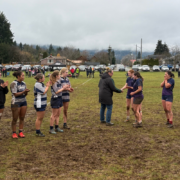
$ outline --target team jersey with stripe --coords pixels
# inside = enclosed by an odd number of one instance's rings
[[[14,93],[18,93],[24,91],[26,89],[26,85],[25,82],[21,81],[23,82],[19,82],[16,80],[12,82],[10,86],[11,91],[12,95],[12,99],[11,104],[18,103],[26,102],[26,99],[25,94],[23,94],[19,96],[15,97],[14,94]]]
[[[55,82],[51,87],[51,92],[52,96],[62,96],[62,92],[61,92],[57,94],[55,93],[62,88],[61,81],[59,80]]]
[[[34,100],[34,105],[37,106],[37,96],[40,95],[41,97],[41,108],[46,107],[47,103],[47,93],[43,94],[45,91],[46,87],[43,83],[37,82],[36,82],[34,86],[34,95],[35,99]]]
[[[61,77],[60,79],[62,88],[64,85],[70,85],[71,88],[71,85],[68,77],[64,78],[65,77]],[[62,94],[62,100],[65,101],[69,101],[70,100],[70,96],[69,91],[63,91]]]

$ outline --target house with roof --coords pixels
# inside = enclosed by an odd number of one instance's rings
[[[56,63],[60,63],[66,65],[67,64],[67,60],[66,57],[62,56],[61,57],[59,53],[57,56],[53,56],[51,55],[45,58],[40,60],[41,65],[52,65]]]

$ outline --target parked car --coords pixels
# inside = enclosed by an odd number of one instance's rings
[[[41,65],[34,65],[33,68],[35,69],[36,68],[41,69]]]
[[[70,65],[70,71],[73,67],[74,69],[78,68],[74,65],[72,65],[71,67]]]
[[[22,66],[21,64],[17,64],[12,67],[12,71],[16,71],[21,70]]]
[[[143,65],[142,67],[142,71],[150,71],[150,67],[147,65]]]
[[[2,70],[4,68],[0,63],[0,70]]]
[[[161,70],[164,71],[165,71],[169,70],[168,66],[162,66]]]
[[[118,70],[121,71],[125,71],[125,66],[121,64],[121,65],[118,66]]]
[[[80,71],[86,71],[86,67],[88,66],[85,65],[80,65],[79,67]]]
[[[139,66],[137,65],[133,65],[132,68],[132,70],[137,71],[139,71]]]
[[[49,69],[49,66],[45,65],[46,66],[42,66],[41,69],[43,69],[44,67],[45,71],[49,71],[50,67]]]
[[[115,69],[115,65],[109,65],[108,67],[113,70]]]
[[[6,65],[5,68],[8,70],[6,71],[11,71],[11,69],[12,69],[10,65]]]
[[[153,71],[160,71],[160,69],[158,65],[154,65],[153,67]]]
[[[142,71],[142,66],[140,64],[138,67],[139,72],[141,69]]]
[[[179,69],[179,65],[177,64],[175,68],[177,72]],[[172,68],[172,71],[174,71],[174,65]]]
[[[24,71],[27,69],[29,69],[27,70],[31,69],[31,65],[25,65],[23,66],[22,66],[21,70]]]
[[[99,68],[103,69],[104,71],[106,69],[106,65],[102,64],[98,66],[100,67]]]
[[[99,68],[99,65],[96,65],[95,67],[95,71],[96,69],[98,72]]]

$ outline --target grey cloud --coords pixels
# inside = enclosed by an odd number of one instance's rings
[[[171,46],[180,44],[179,28],[180,28],[178,15],[180,4],[178,0],[128,0],[75,0],[50,0],[26,0],[28,1],[20,0],[13,1],[11,0],[0,0],[0,10],[4,12],[11,23],[13,32],[15,33],[15,41],[32,44],[52,44],[61,46],[70,45],[83,49],[101,49],[106,48],[110,45],[116,49],[135,49],[135,44],[140,44],[140,39],[143,38],[143,50],[149,51],[153,51],[158,39],[161,39]]]

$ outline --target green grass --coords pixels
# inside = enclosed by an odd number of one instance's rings
[[[46,114],[42,124],[42,132],[47,136],[44,138],[39,138],[35,137],[35,125],[36,113],[33,107],[33,88],[35,81],[33,78],[26,78],[25,81],[28,87],[31,91],[27,97],[28,107],[24,130],[27,138],[15,140],[11,139],[11,112],[10,110],[11,96],[10,92],[7,96],[6,108],[2,119],[0,123],[0,133],[3,137],[0,141],[0,179],[64,179],[68,180],[75,179],[111,180],[126,179],[180,179],[180,174],[179,170],[180,166],[179,154],[180,150],[179,131],[180,125],[179,119],[180,79],[178,79],[176,73],[173,108],[175,129],[167,129],[165,125],[166,119],[161,103],[161,91],[160,84],[163,79],[164,73],[158,72],[145,72],[141,73],[144,78],[144,99],[142,108],[143,112],[143,128],[136,129],[131,126],[134,118],[131,112],[131,123],[124,123],[126,116],[126,91],[120,94],[114,93],[113,102],[112,122],[114,122],[116,126],[108,127],[99,123],[99,115],[100,105],[98,101],[98,90],[99,74],[95,72],[95,78],[84,84],[87,80],[85,73],[81,73],[80,79],[70,79],[72,86],[75,90],[71,95],[71,100],[68,112],[68,125],[72,128],[56,135],[51,135],[48,133],[51,110],[50,106],[47,107]],[[124,86],[126,78],[124,72],[115,72],[113,78],[117,87],[120,88]],[[15,79],[12,76],[5,79],[11,82]],[[60,120],[60,126],[62,127],[63,121],[61,113]],[[51,94],[49,90],[48,95],[48,101],[49,103]]]

